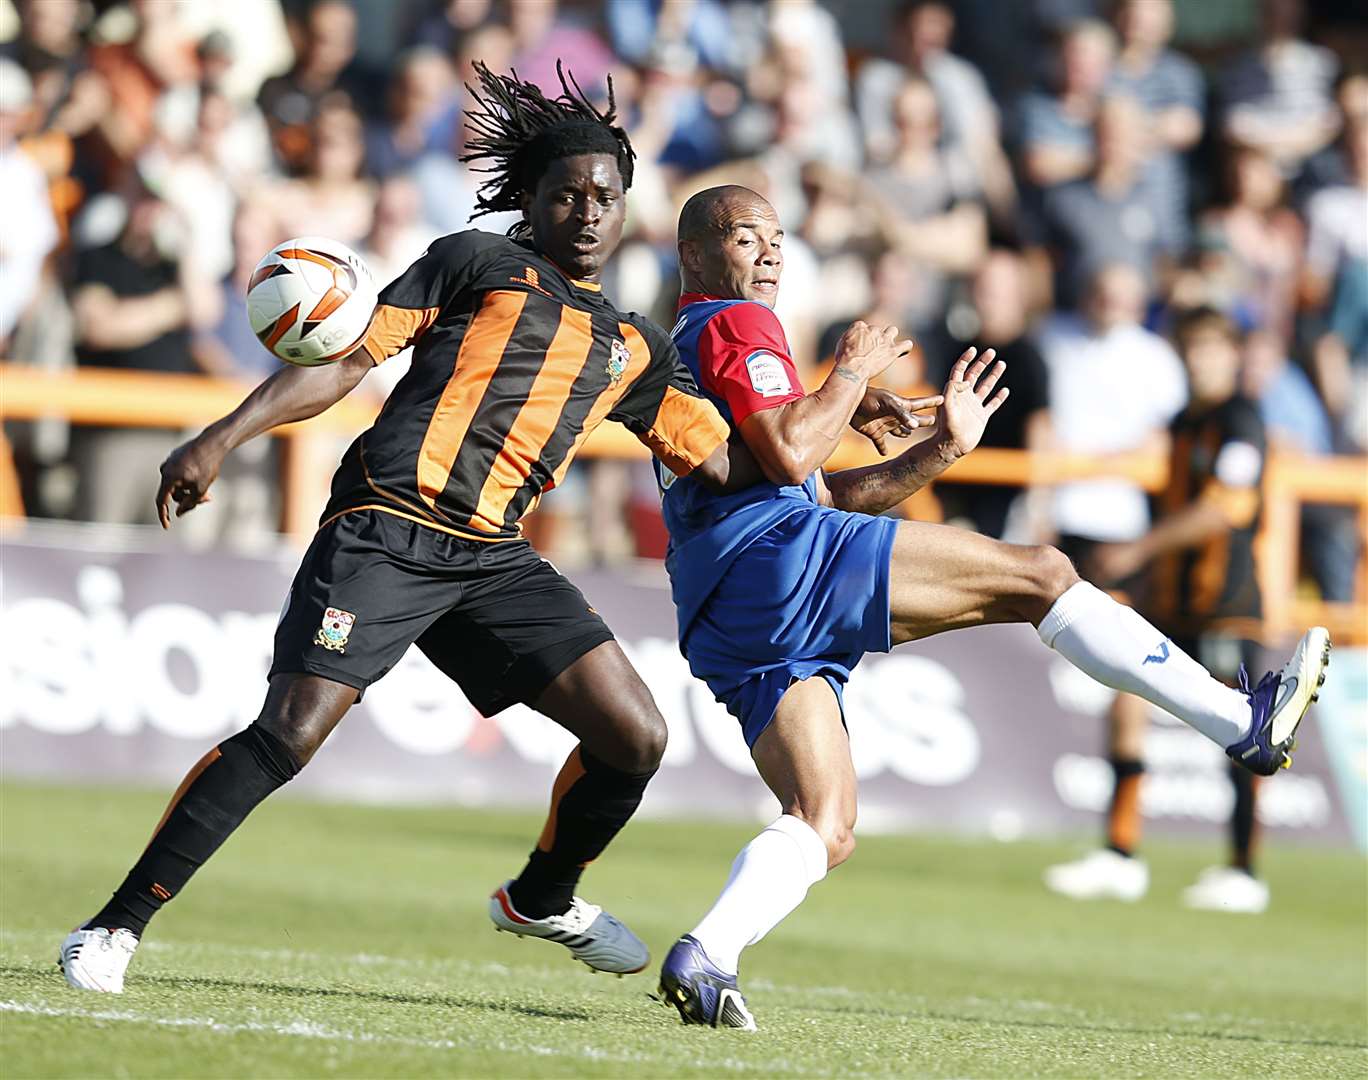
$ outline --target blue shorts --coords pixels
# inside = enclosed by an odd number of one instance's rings
[[[741,723],[746,743],[751,747],[772,720],[781,696],[794,681],[822,674],[840,699],[843,686],[864,653],[890,651],[889,565],[897,524],[895,520],[815,506],[784,518],[750,544],[736,559],[694,620],[682,645],[692,670]]]

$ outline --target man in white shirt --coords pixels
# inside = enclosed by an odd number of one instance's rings
[[[1080,313],[1054,316],[1040,331],[1040,347],[1050,373],[1050,413],[1058,450],[1098,456],[1144,451],[1161,452],[1166,448],[1165,428],[1186,403],[1186,382],[1181,362],[1167,341],[1139,325],[1146,297],[1144,281],[1136,269],[1119,263],[1103,267],[1091,277]],[[1086,544],[1134,540],[1150,526],[1146,494],[1130,481],[1103,479],[1060,485],[1055,492],[1053,514],[1056,529],[1075,562],[1086,562]]]
[[[17,145],[16,131],[24,119],[32,96],[32,84],[26,72],[14,61],[0,60],[0,278],[5,282],[0,294],[0,347],[7,343],[17,324],[38,291],[44,261],[59,239],[49,200],[46,177],[38,164]]]
[[[1060,315],[1047,323],[1040,335],[1040,348],[1050,375],[1051,419],[1056,449],[1099,457],[1143,451],[1167,453],[1167,427],[1187,402],[1187,379],[1179,357],[1165,340],[1139,325],[1146,297],[1145,283],[1136,268],[1112,263],[1091,276],[1079,314]],[[1055,545],[1072,559],[1084,580],[1094,580],[1094,554],[1105,545],[1135,542],[1150,530],[1148,496],[1135,482],[1101,479],[1061,485],[1054,490],[1053,520],[1059,535]],[[1130,856],[1133,838],[1109,831],[1108,845],[1084,866],[1055,867],[1046,875],[1049,888],[1073,896],[1106,896],[1135,901],[1148,890],[1148,872],[1144,862]],[[1108,756],[1118,787],[1139,778],[1148,706],[1132,695],[1117,694],[1108,710]],[[1136,581],[1131,577],[1116,584],[1124,594]],[[1114,584],[1100,579],[1092,583],[1103,586]]]

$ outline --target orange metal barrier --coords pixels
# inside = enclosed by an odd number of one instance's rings
[[[231,411],[251,388],[250,384],[201,376],[91,369],[52,372],[7,362],[0,365],[0,420],[32,420],[57,416],[74,424],[182,429],[202,426]],[[1307,458],[1277,451],[1271,455],[1265,477],[1265,511],[1260,543],[1266,631],[1275,639],[1312,623],[1326,624],[1339,639],[1368,641],[1368,591],[1362,571],[1355,603],[1335,605],[1299,598],[1299,513],[1302,503],[1331,503],[1357,506],[1360,537],[1368,540],[1368,457]],[[282,531],[304,538],[312,532],[341,439],[350,439],[372,421],[379,407],[354,394],[313,420],[280,428],[272,434],[284,441]],[[1161,491],[1167,480],[1167,461],[1153,456],[1131,455],[1106,459],[983,448],[956,464],[945,476],[957,482],[1038,485],[1099,476],[1128,478],[1149,492]],[[600,426],[582,447],[581,456],[645,459],[648,451],[625,429],[613,424]],[[24,512],[8,444],[0,433],[0,516],[22,516]],[[832,466],[844,467],[876,460],[866,441],[852,435],[831,459]]]

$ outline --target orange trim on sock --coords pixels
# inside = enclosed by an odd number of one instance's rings
[[[219,759],[222,754],[216,745],[200,759],[186,775],[174,793],[162,816],[148,841],[148,847],[165,825],[169,817],[188,789],[210,764]]]
[[[586,772],[578,745],[570,754],[554,782],[549,813],[537,845],[538,850],[550,852],[554,844],[558,816],[559,804],[568,791]]]
[[[1139,842],[1141,834],[1140,789],[1143,773],[1118,778],[1108,813],[1108,841],[1111,846],[1127,853],[1132,852]]]

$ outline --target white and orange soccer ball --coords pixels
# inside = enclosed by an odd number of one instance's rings
[[[378,290],[367,264],[345,245],[322,237],[297,237],[277,245],[260,262],[250,278],[247,293],[247,308],[251,327],[266,348],[283,361],[302,367],[329,364],[356,350],[367,333],[377,301]]]

